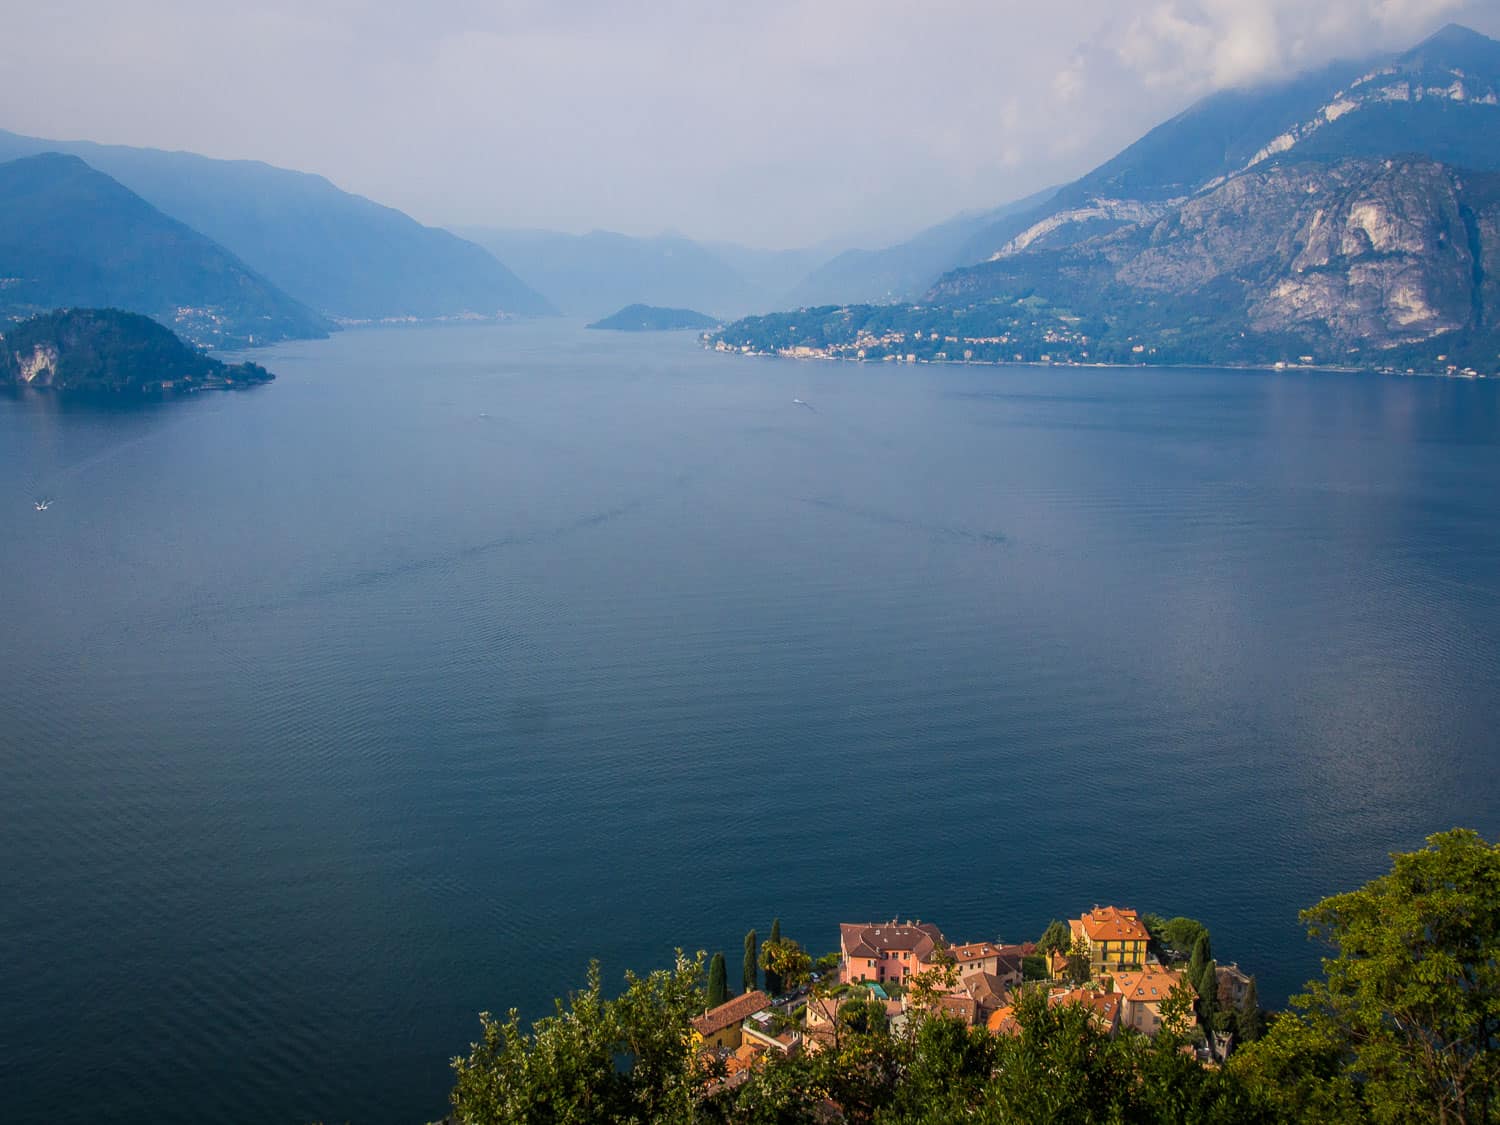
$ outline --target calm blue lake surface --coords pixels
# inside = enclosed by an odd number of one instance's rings
[[[621,337],[553,324],[353,332],[256,356],[281,376],[271,387],[126,411],[0,397],[0,1082],[8,1121],[421,1123],[445,1111],[449,1057],[466,1049],[481,1009],[538,1015],[599,956],[608,977],[666,964],[675,945],[737,953],[745,929],[772,921],[819,951],[836,947],[838,921],[915,915],[964,940],[1035,938],[1050,919],[1107,901],[1206,920],[1218,955],[1259,974],[1263,998],[1278,1003],[1318,968],[1296,910],[1381,872],[1388,853],[1457,823],[1500,833],[1500,385],[1335,375],[817,365],[708,355],[688,336]]]

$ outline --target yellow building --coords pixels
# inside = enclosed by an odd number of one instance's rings
[[[1074,943],[1082,942],[1088,950],[1092,975],[1140,969],[1146,962],[1148,933],[1134,909],[1097,906],[1080,917],[1069,921],[1070,932]]]
[[[699,1049],[723,1048],[733,1050],[742,1044],[742,1021],[755,1014],[767,1010],[771,1005],[770,997],[763,992],[756,991],[736,997],[692,1020],[691,1027],[698,1038],[696,1045]]]

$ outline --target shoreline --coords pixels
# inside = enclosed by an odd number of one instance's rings
[[[1198,370],[1276,374],[1304,372],[1384,376],[1402,378],[1430,378],[1477,382],[1500,379],[1500,372],[1492,375],[1470,369],[1452,369],[1445,371],[1398,370],[1389,368],[1276,362],[1272,364],[1149,363],[1066,362],[1017,360],[997,361],[954,359],[906,359],[895,357],[873,359],[835,355],[796,355],[778,351],[743,350],[731,347],[718,348],[705,343],[703,350],[732,357],[785,359],[800,362],[826,362],[876,366],[973,366],[997,368],[1011,367],[1106,370]]]

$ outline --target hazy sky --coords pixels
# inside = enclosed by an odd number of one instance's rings
[[[51,0],[9,5],[0,44],[0,127],[36,135],[193,150],[313,171],[431,223],[663,231],[782,247],[838,236],[879,244],[966,209],[990,206],[1077,175],[1210,90],[1383,48],[1407,46],[1451,19],[1500,38],[1500,0],[903,0],[430,0],[426,4],[340,0]]]

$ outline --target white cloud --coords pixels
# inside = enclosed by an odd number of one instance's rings
[[[1297,71],[1337,57],[1354,57],[1383,48],[1409,45],[1448,16],[1457,15],[1469,6],[1465,0],[1243,0],[1166,0],[1124,17],[1118,32],[1118,57],[1150,87],[1170,86],[1194,92],[1240,85]]]
[[[984,207],[1078,175],[1207,90],[1416,39],[1453,14],[1500,35],[1500,4],[1451,0],[1064,0],[752,0],[436,0],[420,10],[394,0],[137,0],[54,0],[9,12],[0,57],[6,84],[0,126],[34,134],[187,149],[311,170],[430,221],[653,231],[673,227],[698,235],[789,245],[852,230],[909,231],[964,209]]]

